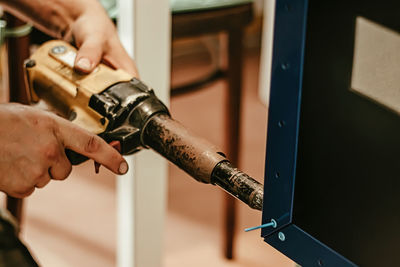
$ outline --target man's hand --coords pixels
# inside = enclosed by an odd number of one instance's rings
[[[11,104],[7,105],[0,105],[0,190],[14,197],[24,197],[29,195],[37,188],[43,187],[52,179],[61,180],[66,178],[71,170],[71,165],[65,154],[65,149],[67,148],[93,159],[118,174],[125,174],[129,166],[119,153],[97,136],[89,133],[68,121],[46,112],[20,105]],[[119,40],[116,29],[103,8],[97,0],[0,0],[0,4],[8,11],[21,18],[32,23],[42,31],[57,38],[75,42],[78,48],[75,64],[75,69],[81,72],[90,73],[97,65],[101,61],[115,68],[120,68],[137,77],[136,65],[129,57]]]
[[[123,47],[118,37],[116,29],[98,0],[0,0],[0,4],[2,4],[6,10],[25,20],[33,23],[35,27],[56,38],[63,39],[67,41],[73,41],[79,49],[75,63],[75,68],[84,73],[91,72],[97,65],[101,61],[115,68],[119,68],[123,69],[134,76],[137,76],[136,66]]]
[[[76,20],[71,23],[70,28],[70,33],[67,33],[64,39],[68,41],[70,34],[72,37],[79,50],[78,51],[75,63],[75,67],[78,71],[86,73],[91,72],[98,64],[101,61],[114,68],[120,68],[137,77],[137,72],[136,67],[124,48],[123,48],[114,25],[107,15],[104,9],[99,4],[93,5],[88,8],[86,8]]]
[[[48,184],[51,179],[60,180],[67,178],[71,171],[71,165],[65,154],[65,149],[67,148],[93,159],[117,174],[123,174],[127,172],[129,166],[120,154],[99,137],[84,130],[64,119],[50,113],[34,108],[17,104],[0,104],[0,190],[12,196],[19,198],[29,196],[37,188],[41,188]]]

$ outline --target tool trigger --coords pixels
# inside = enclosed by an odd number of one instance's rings
[[[99,171],[101,164],[95,161],[94,163],[95,173],[98,174],[99,172]]]
[[[115,140],[113,141],[112,141],[108,144],[110,145],[119,152],[121,153],[121,145],[120,141]]]

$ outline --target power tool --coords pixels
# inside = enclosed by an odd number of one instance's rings
[[[192,134],[178,122],[172,119],[167,107],[157,98],[153,90],[138,79],[133,77],[122,70],[115,70],[103,64],[99,64],[93,72],[85,75],[77,72],[73,68],[76,55],[76,49],[64,41],[54,40],[42,44],[25,63],[26,79],[32,102],[42,100],[59,115],[64,117],[91,132],[98,135],[108,142],[117,143],[121,154],[128,155],[139,151],[145,148],[151,148],[176,165],[198,181],[219,186],[254,209],[261,210],[263,199],[263,186],[254,179],[234,167],[220,150],[206,141]],[[88,159],[72,151],[68,151],[67,155],[72,164],[78,164]]]

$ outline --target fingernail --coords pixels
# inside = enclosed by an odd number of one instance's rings
[[[77,67],[82,70],[87,71],[89,71],[91,68],[91,61],[90,63],[89,59],[85,58],[82,58],[77,61],[76,66]]]
[[[128,165],[125,161],[121,163],[119,167],[119,173],[122,174],[126,174],[129,168],[128,169]]]

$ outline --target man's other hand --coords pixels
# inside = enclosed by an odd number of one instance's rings
[[[120,68],[137,77],[138,73],[135,65],[120,42],[115,26],[108,17],[104,9],[98,4],[85,8],[82,13],[70,24],[70,32],[66,34],[65,39],[67,40],[72,38],[79,49],[77,55],[75,62],[75,69],[84,73],[89,73],[102,61],[106,64],[114,68]]]
[[[0,190],[11,196],[19,198],[29,196],[37,188],[41,188],[48,184],[51,179],[60,180],[67,178],[71,171],[71,164],[65,155],[65,149],[69,149],[95,160],[117,174],[125,174],[128,169],[127,163],[119,153],[98,136],[94,135],[66,120],[50,113],[32,107],[16,104],[0,104]]]

